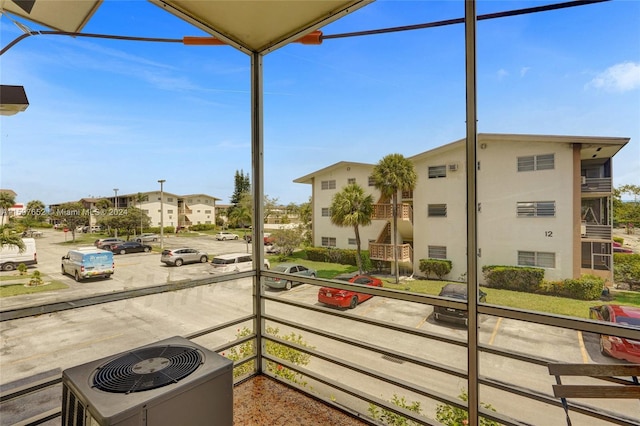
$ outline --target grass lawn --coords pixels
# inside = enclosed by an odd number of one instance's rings
[[[596,300],[590,301],[578,300],[560,297],[519,292],[507,290],[482,287],[483,291],[487,293],[487,303],[500,306],[543,312],[581,318],[589,318],[589,307],[605,304],[616,304],[636,306],[640,307],[640,292],[622,291],[612,289],[610,294],[613,300],[607,301]],[[395,279],[391,277],[380,277],[384,283],[384,287],[387,288],[431,295],[438,295],[442,287],[449,282],[446,281],[428,280],[421,280],[417,279],[405,281],[395,284]],[[314,262],[304,259],[304,252],[296,252],[289,261],[296,262],[318,270],[318,278],[332,278],[341,273],[349,273],[357,270],[356,266],[319,262]],[[272,266],[278,263],[277,256],[269,257]]]
[[[59,290],[68,288],[69,286],[59,281],[48,281],[47,276],[42,276],[43,280],[48,284],[32,287],[26,286],[23,284],[9,284],[0,286],[0,298],[28,294]],[[27,275],[22,277],[27,279],[24,281],[28,281]]]

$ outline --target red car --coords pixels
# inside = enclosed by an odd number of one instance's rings
[[[626,325],[640,329],[640,308],[636,307],[616,305],[603,305],[590,307],[590,318],[592,319]],[[635,363],[640,363],[640,340],[632,340],[614,336],[600,335],[600,350],[605,355]]]
[[[359,293],[349,290],[345,290],[328,287],[323,287],[319,289],[318,296],[318,301],[324,304],[338,307],[354,309],[358,304],[371,298],[373,295]],[[333,279],[345,281],[356,284],[367,285],[377,287],[382,287],[382,281],[377,278],[365,275],[356,275],[352,277],[349,275],[340,275]]]
[[[625,247],[623,247],[620,243],[616,242],[613,242],[613,252],[616,253],[623,253],[630,254],[634,253],[632,249]]]

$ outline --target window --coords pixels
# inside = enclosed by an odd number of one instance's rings
[[[173,209],[168,209],[167,212],[169,214],[173,214]]]
[[[168,197],[167,200],[167,202],[173,202],[173,197]]]
[[[549,170],[554,169],[555,162],[554,158],[554,154],[547,154],[543,155],[531,156],[518,157],[517,162],[518,172],[530,171],[539,170]]]
[[[428,217],[446,217],[447,215],[447,205],[445,204],[429,204],[428,207]]]
[[[330,215],[330,208],[325,208],[327,207],[323,208],[322,209],[322,213],[321,213],[323,217],[329,217]]]
[[[555,253],[547,252],[519,251],[518,252],[518,266],[532,266],[546,268],[555,268]]]
[[[204,213],[207,214],[211,214],[211,210],[205,210]]]
[[[369,176],[368,179],[368,186],[375,186],[375,180],[373,176]]]
[[[355,238],[349,238],[348,241],[348,245],[356,245],[357,243]]]
[[[356,183],[356,179],[354,178],[348,178],[347,183],[350,184],[354,184]]]
[[[428,246],[428,258],[439,259],[446,259],[447,257],[447,251],[446,246]]]
[[[324,190],[332,189],[336,189],[336,181],[334,180],[330,180],[326,181],[321,181],[321,189]]]
[[[554,217],[556,212],[555,207],[555,201],[540,201],[536,202],[517,202],[517,217]]]
[[[332,237],[322,237],[321,242],[322,240],[321,245],[324,247],[336,247],[336,238]]]
[[[428,178],[431,179],[438,178],[442,178],[446,177],[446,165],[441,165],[439,166],[432,166],[428,167]]]

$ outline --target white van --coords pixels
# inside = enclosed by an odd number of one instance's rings
[[[96,277],[109,278],[114,272],[114,266],[113,253],[110,251],[99,249],[92,247],[81,247],[76,250],[70,250],[66,255],[61,258],[61,270],[62,274],[68,274],[74,277],[77,282],[83,279]]]
[[[15,270],[18,265],[22,263],[28,266],[37,264],[36,243],[34,238],[21,238],[25,245],[25,250],[21,253],[16,245],[3,245],[0,251],[0,270],[9,271]]]
[[[253,264],[251,253],[230,253],[216,256],[212,259],[211,263],[216,273],[251,271]],[[267,269],[271,268],[268,260],[264,258],[264,267]]]

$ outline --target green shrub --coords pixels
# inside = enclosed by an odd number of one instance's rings
[[[349,249],[344,249],[321,247],[310,247],[306,249],[306,258],[313,261],[322,262],[343,264],[357,266],[357,250]],[[373,263],[369,256],[369,252],[365,250],[361,250],[363,271],[369,271],[373,270]]]
[[[436,420],[447,426],[460,426],[469,424],[468,416],[468,412],[464,409],[446,404],[439,404],[436,408]],[[501,423],[482,417],[480,417],[479,426],[499,426]],[[468,393],[464,389],[458,397],[463,401],[468,401]],[[488,404],[480,402],[480,405],[484,408],[491,411],[496,412],[495,408]]]
[[[600,298],[605,287],[605,279],[592,275],[585,275],[578,279],[567,279],[559,281],[543,282],[539,288],[538,293],[566,297],[581,300],[596,300]]]
[[[620,243],[622,246],[624,243],[624,239],[623,237],[615,236],[612,238],[614,242]]]
[[[40,271],[36,270],[33,273],[28,285],[30,286],[34,286],[43,285],[44,283],[43,279],[42,279]]]
[[[26,274],[27,272],[27,267],[24,263],[20,263],[17,267],[17,269],[19,272],[19,273],[21,276]]]
[[[310,361],[310,355],[306,353],[284,345],[275,341],[267,340],[265,344],[266,353],[282,359],[296,365],[307,365]],[[267,361],[267,370],[276,375],[297,384],[306,385],[301,374],[289,369],[278,363],[271,361]],[[240,361],[255,354],[254,345],[254,340],[249,340],[237,346],[231,347],[227,353],[223,352],[222,355],[234,361]],[[279,338],[282,340],[306,347],[315,348],[310,346],[303,340],[301,335],[293,333],[280,337],[278,328],[267,326],[266,333],[274,338]],[[249,374],[254,371],[254,364],[248,362],[234,368],[233,373],[234,377],[240,377]],[[251,335],[252,331],[246,327],[237,330],[236,338],[239,339]]]
[[[441,280],[451,271],[452,267],[452,261],[445,259],[430,259],[420,259],[419,263],[419,267],[420,271],[424,273],[428,279],[431,274],[435,274]]]
[[[532,267],[504,266],[492,265],[485,265],[482,270],[488,287],[527,292],[533,293],[538,290],[544,278],[544,269]]]
[[[388,425],[395,426],[412,426],[420,424],[412,421],[403,416],[385,408],[382,408],[370,402],[368,411],[374,419],[378,420]],[[408,404],[405,397],[398,397],[395,393],[391,401],[395,406],[397,406],[419,414],[421,414],[420,401],[414,401]]]
[[[616,283],[626,283],[632,286],[636,285],[640,285],[640,254],[614,253],[613,257],[614,269],[614,279]]]
[[[195,231],[201,231],[214,230],[216,229],[216,225],[214,224],[195,224],[197,225],[192,225],[190,228],[190,230]]]

